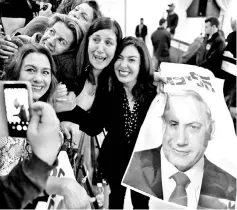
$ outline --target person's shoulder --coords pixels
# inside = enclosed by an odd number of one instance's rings
[[[204,172],[203,176],[202,187],[202,194],[209,195],[210,195],[219,199],[223,199],[233,201],[237,200],[236,199],[236,178],[224,170],[209,161],[205,158]]]
[[[136,159],[143,160],[143,162],[149,160],[150,158],[151,160],[154,155],[155,157],[160,155],[160,151],[159,148],[153,148],[155,149],[141,150],[143,151],[134,152],[133,158]]]
[[[222,169],[213,163],[206,159],[205,160],[205,164],[204,171],[206,178],[207,176],[209,181],[210,180],[215,183],[219,185],[222,189],[226,189],[227,187],[227,191],[236,191],[236,178],[223,169]],[[231,190],[230,188],[231,185]]]

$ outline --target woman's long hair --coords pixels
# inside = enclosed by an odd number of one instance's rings
[[[78,52],[76,61],[77,63],[77,75],[80,79],[82,77],[86,79],[93,84],[95,84],[95,79],[92,70],[93,69],[90,63],[88,53],[88,49],[89,37],[96,32],[100,30],[108,29],[112,29],[114,32],[116,36],[117,46],[119,46],[122,39],[122,31],[120,25],[114,20],[108,17],[101,17],[99,18],[98,18],[94,21],[93,22],[89,28],[81,44]],[[114,62],[114,58],[113,58],[108,66],[101,72],[99,76],[98,81],[99,86],[103,85],[103,86],[108,88],[108,78]]]
[[[132,89],[132,94],[134,98],[134,100],[138,100],[141,104],[144,101],[146,94],[150,92],[150,91],[154,91],[155,87],[153,83],[154,79],[154,71],[152,67],[151,58],[148,50],[143,40],[130,36],[128,36],[123,39],[120,45],[117,50],[117,52],[115,56],[115,61],[120,55],[125,47],[132,45],[133,46],[137,49],[140,56],[140,67],[136,83]],[[111,91],[114,91],[121,88],[123,85],[117,78],[114,71],[113,71],[110,84],[111,86]]]
[[[53,59],[51,54],[50,53],[45,47],[41,46],[38,44],[34,44],[30,43],[32,44],[27,44],[22,46],[18,48],[18,52],[13,55],[13,56],[9,58],[8,62],[4,65],[4,73],[3,80],[10,81],[15,81],[19,80],[22,64],[26,56],[32,53],[39,53],[45,55],[48,59],[50,63],[51,69],[51,82],[50,86],[48,90],[39,100],[42,101],[48,101],[50,97],[53,93],[56,88],[57,84],[57,80],[55,76],[56,71],[56,67]]]

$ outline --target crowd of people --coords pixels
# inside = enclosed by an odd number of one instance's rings
[[[4,33],[0,38],[0,62],[1,82],[8,81],[30,82],[33,102],[30,108],[31,115],[26,137],[22,138],[7,136],[0,136],[0,208],[35,208],[38,202],[54,194],[63,196],[65,208],[72,209],[88,209],[95,203],[110,209],[123,209],[126,187],[121,185],[122,180],[135,146],[139,132],[151,104],[157,94],[163,93],[164,80],[161,76],[155,77],[155,71],[159,70],[160,62],[170,62],[169,51],[171,39],[175,32],[178,22],[178,17],[174,10],[174,4],[169,5],[169,14],[167,19],[162,18],[159,22],[159,28],[153,33],[151,38],[154,49],[155,67],[145,43],[147,29],[142,20],[136,29],[136,37],[129,36],[124,37],[120,26],[117,21],[103,15],[96,0],[62,0],[56,12],[52,13],[50,3],[45,9],[41,9],[38,16],[34,16],[19,14],[21,21],[15,21],[18,17],[3,13],[1,17],[11,17],[12,24],[10,29],[3,20]],[[195,53],[190,47],[187,53],[182,56],[180,63],[190,63],[191,59],[197,65],[207,68],[213,72],[216,77],[220,77],[221,57],[225,49],[232,53],[232,44],[226,45],[218,30],[218,18],[212,17],[205,20],[206,26],[205,31],[208,37],[200,40],[195,48]],[[73,145],[80,145],[81,138],[86,135],[94,138],[105,130],[105,136],[94,166],[94,172],[89,184],[94,185],[102,183],[110,188],[108,206],[105,205],[105,198],[104,191],[89,192],[88,188],[83,188],[84,182],[78,179],[78,172],[81,168],[78,150],[70,150]],[[77,180],[68,178],[49,176],[49,172],[58,165],[57,157],[61,150],[68,152],[69,159]],[[149,209],[149,197],[131,190],[131,200],[134,209]],[[166,108],[164,120],[168,122],[176,110],[180,101],[171,98]],[[211,119],[205,119],[206,115],[202,113],[203,121],[192,126],[200,129],[205,122],[205,126],[211,134]],[[236,193],[235,178],[228,174],[228,179],[231,183],[231,197],[224,197],[232,200]],[[179,171],[184,172],[191,167],[181,167],[179,161],[171,160]],[[170,160],[168,140],[164,140],[164,155]],[[232,107],[236,107],[234,93],[228,99]],[[200,137],[204,144],[204,131],[197,137],[193,135],[192,143]],[[197,162],[201,159],[204,166],[203,154],[205,150],[199,149],[203,152],[198,157]],[[232,43],[234,35],[229,35],[227,41]],[[200,96],[193,96],[196,100],[201,101]],[[176,126],[172,124],[168,136],[172,133],[171,129]],[[200,105],[206,114],[205,106]],[[131,175],[135,178],[138,173]]]

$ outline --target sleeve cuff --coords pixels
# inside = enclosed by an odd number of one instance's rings
[[[23,170],[26,176],[34,183],[41,188],[44,189],[46,182],[48,178],[49,174],[53,168],[55,168],[58,164],[58,160],[56,160],[52,166],[50,165],[49,165],[40,159],[39,159],[34,153],[30,159],[23,162],[22,165]]]

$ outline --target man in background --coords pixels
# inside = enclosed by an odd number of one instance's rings
[[[157,62],[157,66],[154,66],[155,69],[159,69],[157,68],[159,67],[161,62],[170,62],[170,54],[169,52],[171,40],[171,33],[166,30],[167,22],[164,18],[161,18],[159,22],[159,26],[157,30],[152,34],[151,39],[153,47],[153,56],[156,58]]]
[[[205,35],[206,33],[208,35],[208,39],[202,43],[202,44],[197,53],[196,61],[197,65],[208,69],[213,72],[214,76],[220,78],[225,78],[225,74],[223,70],[221,69],[223,52],[225,48],[226,44],[224,39],[219,32],[219,21],[217,17],[212,16],[205,19]]]
[[[140,19],[140,23],[141,24],[137,25],[135,32],[136,37],[138,38],[142,38],[142,39],[145,43],[145,39],[147,34],[147,27],[144,23],[143,24],[144,20],[143,18]]]
[[[174,36],[176,27],[177,27],[178,23],[178,19],[179,19],[177,14],[174,12],[175,6],[175,5],[176,4],[172,3],[168,5],[169,7],[169,9],[167,11],[168,15],[167,16],[167,31],[169,31],[171,33],[172,37]]]

